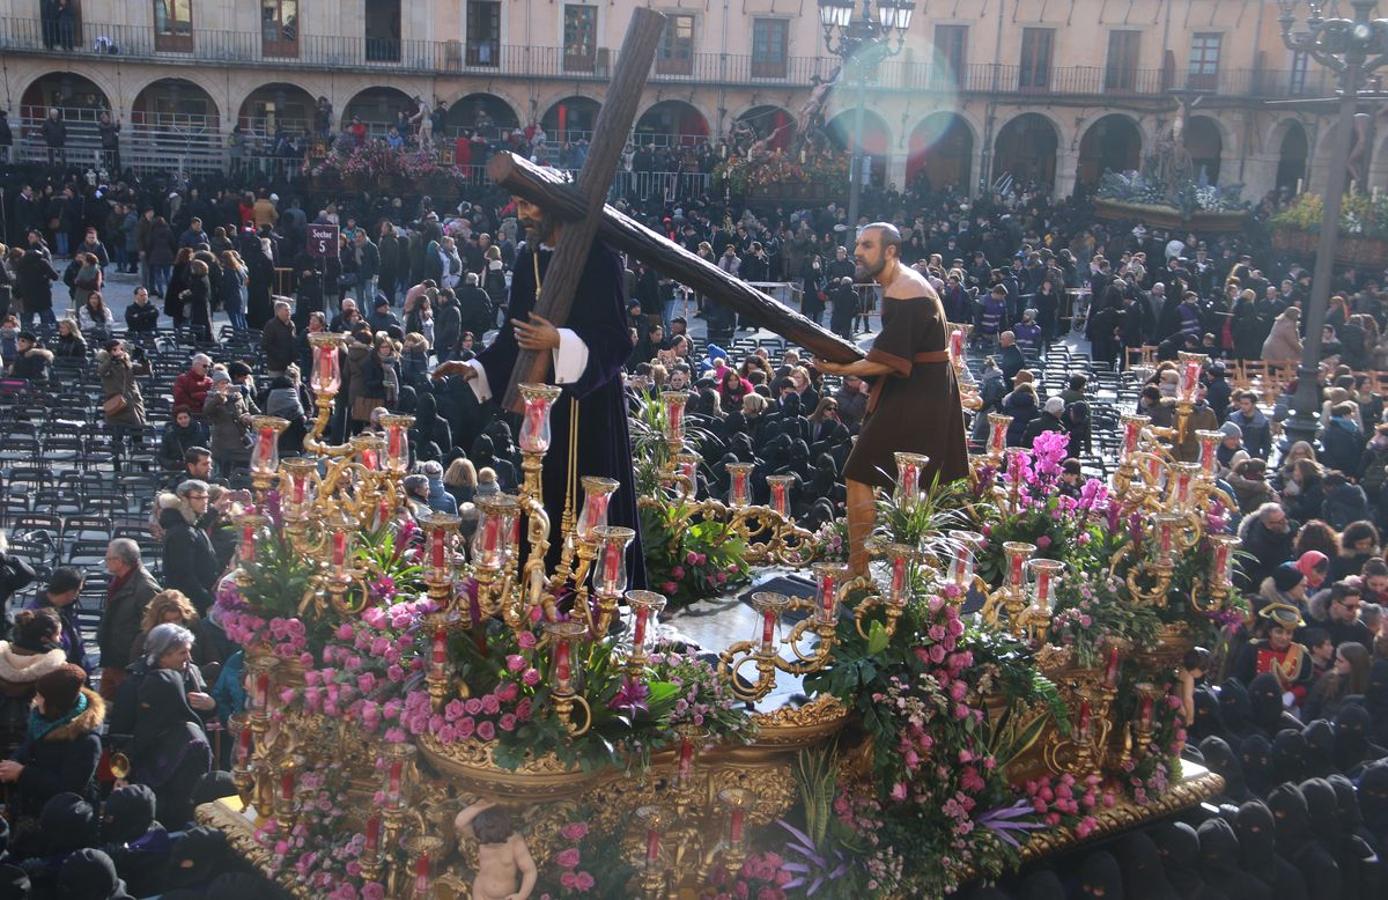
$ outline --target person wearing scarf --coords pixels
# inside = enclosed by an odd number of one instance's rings
[[[27,737],[12,758],[0,763],[0,783],[16,785],[19,795],[19,807],[25,814],[36,815],[50,798],[62,793],[74,793],[84,797],[90,793],[101,750],[101,742],[98,732],[105,716],[105,704],[97,693],[85,686],[86,672],[78,666],[65,664],[37,680],[35,702],[30,716]]]
[[[66,655],[59,642],[60,622],[54,609],[22,610],[17,613],[11,641],[0,641],[0,756],[8,757],[26,737],[31,706],[39,679],[66,664]]]

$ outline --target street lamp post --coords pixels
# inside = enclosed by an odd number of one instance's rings
[[[877,13],[873,13],[871,0],[861,0],[861,11],[855,16],[855,0],[819,0],[819,11],[827,51],[841,59],[845,67],[851,67],[857,88],[854,118],[854,134],[850,169],[849,228],[856,232],[860,198],[866,83],[869,72],[887,58],[901,52],[915,7],[915,0],[877,0]]]
[[[1304,440],[1314,443],[1317,434],[1320,405],[1319,378],[1323,330],[1331,287],[1343,196],[1347,183],[1347,168],[1353,140],[1353,122],[1360,90],[1369,74],[1388,62],[1388,19],[1370,19],[1376,0],[1351,0],[1354,19],[1324,18],[1322,0],[1307,0],[1306,31],[1292,32],[1298,0],[1279,0],[1282,39],[1289,49],[1305,54],[1338,75],[1340,102],[1331,150],[1322,222],[1307,313],[1306,339],[1297,373],[1297,389],[1285,427],[1289,441]]]

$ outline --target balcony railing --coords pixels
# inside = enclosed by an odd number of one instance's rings
[[[198,29],[176,49],[166,49],[152,26],[102,24],[84,20],[73,51],[47,46],[38,18],[0,18],[0,52],[48,53],[57,56],[115,56],[122,59],[236,65],[270,64],[278,68],[389,70],[393,72],[477,74],[533,78],[606,80],[617,63],[618,51],[607,47],[577,56],[565,48],[447,40],[399,40],[300,34],[291,42],[274,30],[268,39],[259,31],[221,31]],[[898,58],[883,63],[870,81],[874,89],[1012,95],[1160,96],[1172,89],[1200,90],[1231,97],[1275,98],[1329,96],[1332,87],[1328,73],[1318,67],[1309,72],[1225,68],[1212,75],[1165,69],[1112,70],[1105,67],[1065,66],[1048,69],[988,63],[969,64],[961,69]],[[747,54],[697,53],[652,65],[652,83],[809,86],[814,78],[827,79],[838,67],[838,60],[827,57],[791,57],[773,62]]]

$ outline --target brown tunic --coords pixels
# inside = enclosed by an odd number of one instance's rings
[[[902,451],[926,454],[931,461],[922,474],[922,487],[930,485],[938,473],[941,484],[968,476],[968,458],[961,401],[952,365],[947,360],[946,316],[937,298],[925,296],[908,299],[883,298],[883,326],[867,358],[892,368],[892,373],[879,377],[871,392],[875,400],[845,466],[844,478],[889,489],[895,485],[896,467],[892,453]],[[925,356],[932,361],[917,361],[918,356]]]

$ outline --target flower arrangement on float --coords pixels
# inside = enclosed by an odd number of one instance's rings
[[[533,844],[543,893],[556,897],[606,891],[657,898],[680,886],[736,896],[943,896],[976,875],[997,876],[1037,850],[1115,825],[1112,809],[1164,802],[1177,778],[1184,733],[1172,696],[1171,650],[1227,610],[1233,553],[1217,490],[1203,466],[1164,460],[1151,430],[1137,421],[1111,491],[1093,479],[1060,500],[1063,437],[977,459],[974,483],[922,486],[923,457],[899,455],[897,491],[880,500],[872,549],[878,577],[850,578],[840,565],[817,562],[813,598],[756,593],[750,638],[713,652],[674,641],[659,622],[667,597],[628,588],[624,559],[632,531],[605,524],[611,484],[585,479],[582,507],[562,514],[563,560],[556,576],[542,566],[548,515],[533,500],[548,432],[527,414],[521,436],[527,492],[486,505],[471,543],[456,541],[454,516],[411,517],[395,489],[408,460],[406,419],[320,460],[273,460],[274,440],[257,441],[251,469],[259,507],[241,519],[237,569],[218,586],[217,617],[246,648],[250,708],[237,729],[235,778],[261,818],[254,838],[264,867],[305,896],[428,896],[436,883],[466,886],[476,847],[452,849],[451,814],[481,795],[525,805],[525,840]],[[644,506],[681,504],[681,527],[719,520],[746,546],[745,560],[808,562],[818,548],[788,516],[789,484],[729,466],[728,500],[698,497],[702,464],[685,446],[680,397],[659,397],[651,446],[661,448]],[[798,676],[804,697],[778,707],[766,701],[783,673]],[[526,386],[526,403],[559,392]]]

